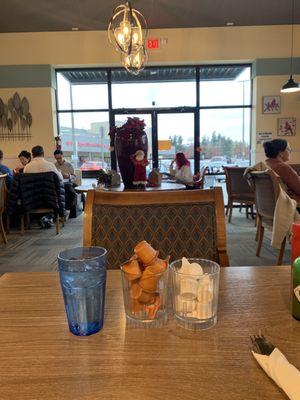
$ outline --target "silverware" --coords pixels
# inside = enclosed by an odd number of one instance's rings
[[[270,355],[273,351],[275,348],[275,346],[268,340],[267,340],[263,334],[258,334],[260,335],[256,335],[250,336],[250,337],[252,344],[252,350],[257,353],[259,354],[266,355]]]

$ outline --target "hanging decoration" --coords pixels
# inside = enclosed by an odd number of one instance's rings
[[[147,22],[143,15],[135,9],[133,9],[130,2],[127,2],[118,6],[114,9],[108,28],[108,37],[111,44],[115,47],[117,51],[121,52],[121,61],[128,72],[137,75],[144,67],[147,60],[147,54],[145,46],[145,41],[147,34]]]
[[[55,139],[55,144],[56,150],[61,150],[62,148],[62,142],[60,136],[57,136],[53,139]]]
[[[282,86],[281,93],[291,93],[300,91],[300,87],[299,83],[294,80],[293,75],[293,50],[294,30],[294,20],[295,6],[295,2],[296,1],[292,0],[291,5],[291,20],[292,24],[291,29],[291,46],[290,67],[290,75],[288,81]]]
[[[29,140],[31,137],[30,128],[32,124],[32,116],[29,110],[29,104],[28,100],[25,96],[21,99],[20,95],[16,92],[8,101],[6,105],[0,97],[0,140],[20,140],[18,141]]]

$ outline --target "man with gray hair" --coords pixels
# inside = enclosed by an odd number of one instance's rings
[[[54,164],[44,159],[44,150],[42,146],[36,145],[38,146],[33,147],[32,150],[32,156],[33,158],[30,163],[27,164],[24,168],[24,173],[30,173],[51,172],[55,172],[58,176],[61,182],[63,182],[63,177],[60,171],[56,168]]]

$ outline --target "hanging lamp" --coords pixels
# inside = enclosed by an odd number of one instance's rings
[[[147,34],[147,24],[146,20],[142,14],[131,6],[131,2],[127,2],[118,6],[114,9],[113,14],[110,20],[108,28],[108,37],[111,44],[119,51],[129,56],[132,52],[136,52],[144,45]]]
[[[291,48],[290,67],[290,76],[287,82],[282,86],[281,93],[289,93],[296,92],[300,91],[300,87],[299,85],[294,79],[292,75],[293,69],[293,43],[294,23],[294,0],[292,0],[292,20],[291,39]]]
[[[144,46],[141,46],[136,52],[132,52],[128,55],[124,54],[122,54],[121,59],[122,63],[126,69],[126,70],[132,74],[137,75],[143,70],[148,59],[148,56],[146,50]]]

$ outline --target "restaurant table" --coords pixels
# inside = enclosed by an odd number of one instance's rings
[[[176,190],[182,190],[186,188],[185,184],[181,184],[174,182],[162,182],[161,186],[157,187],[146,187],[145,191],[157,191]],[[97,185],[97,180],[95,179],[89,179],[89,182],[83,182],[83,184],[74,188],[76,192],[81,193],[87,193],[87,191],[93,189],[93,184]],[[103,190],[118,192],[122,192],[127,189],[125,189],[123,184],[120,185],[120,186],[105,188]],[[129,189],[133,191],[137,190],[141,191],[141,189]]]
[[[286,356],[291,363],[300,369],[300,322],[292,318],[289,305],[290,267],[230,267],[221,269],[218,321],[214,328],[198,332],[184,330],[171,319],[164,327],[157,329],[136,329],[126,325],[123,307],[120,272],[116,270],[108,270],[107,283],[105,319],[103,330],[88,337],[78,337],[71,334],[68,329],[57,273],[7,273],[0,278],[0,343],[1,363],[0,400],[36,399],[75,400],[117,399],[140,400],[158,399],[171,400],[187,399],[204,400],[216,399],[229,400],[277,400],[286,398],[280,390],[267,376],[254,359],[249,348],[249,336],[258,333],[260,329]]]

